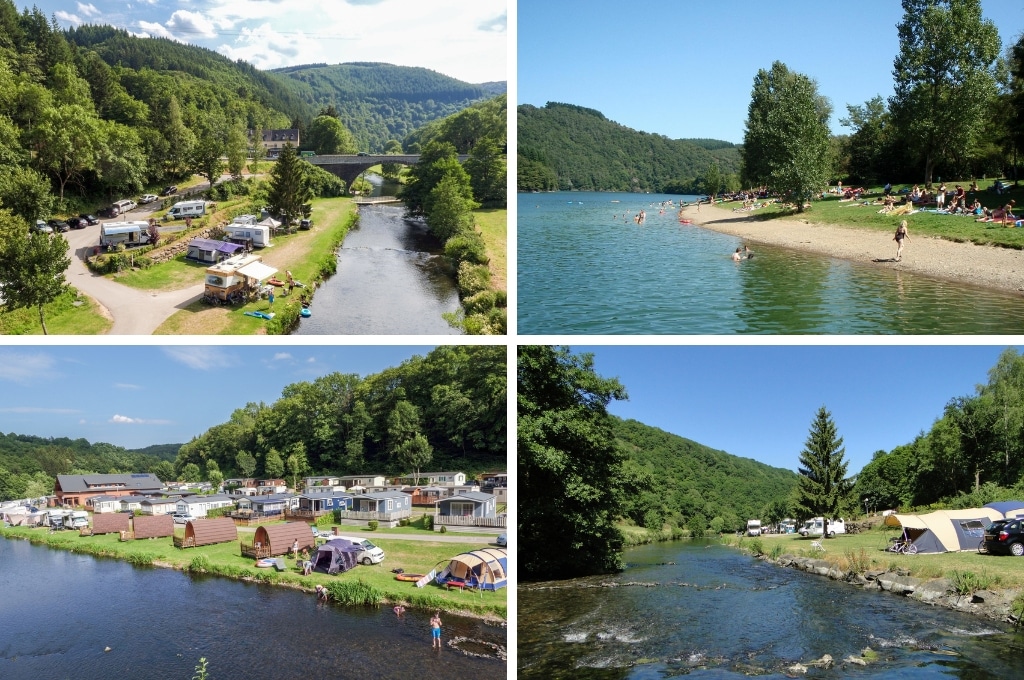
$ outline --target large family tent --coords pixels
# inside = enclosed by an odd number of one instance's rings
[[[361,549],[346,539],[336,538],[328,541],[322,545],[312,557],[314,571],[332,574],[344,572],[357,565],[357,556]]]
[[[988,507],[962,510],[941,510],[919,515],[909,514],[893,514],[886,517],[884,522],[886,526],[901,527],[905,535],[917,549],[918,553],[936,553],[977,549],[984,536],[984,528],[994,521],[1003,518],[1003,514],[997,510]]]
[[[433,573],[437,573],[434,580],[439,584],[443,585],[450,581],[462,581],[466,586],[486,590],[495,590],[507,586],[507,555],[504,549],[488,548],[459,554],[449,560],[439,572],[438,570],[445,561],[438,564]]]
[[[988,503],[984,507],[994,509],[1001,513],[1004,517],[1008,519],[1020,517],[1024,517],[1024,501],[1009,500],[1007,501],[999,501]]]

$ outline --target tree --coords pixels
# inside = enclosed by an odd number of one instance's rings
[[[518,401],[518,479],[521,486],[518,526],[520,564],[526,578],[565,578],[588,574],[610,573],[621,570],[622,536],[613,522],[621,515],[628,490],[624,488],[621,475],[626,457],[616,446],[606,405],[613,399],[626,399],[625,388],[616,380],[599,377],[594,371],[592,354],[572,355],[568,349],[545,346],[519,346],[517,367]]]
[[[270,185],[268,197],[271,212],[278,215],[287,226],[292,220],[308,216],[311,211],[312,191],[303,168],[304,162],[298,158],[295,147],[286,142],[271,173]]]
[[[401,447],[409,440],[419,434],[421,429],[418,409],[409,401],[402,399],[395,403],[387,418],[387,444],[390,455],[396,456]]]
[[[32,168],[12,164],[10,165],[0,165],[0,206],[10,209],[13,214],[29,222],[49,217],[53,208],[54,198],[50,190],[50,183],[48,179]]]
[[[37,308],[43,334],[48,334],[44,316],[44,306],[54,301],[70,289],[64,274],[70,263],[68,255],[68,242],[59,236],[33,231],[25,235],[25,222],[11,215],[9,211],[0,209],[0,285],[3,291],[3,306],[8,311],[24,308]]]
[[[895,94],[888,100],[903,142],[910,145],[924,165],[924,182],[930,185],[936,163],[953,157],[965,158],[971,154],[986,121],[986,110],[996,93],[993,65],[1001,50],[998,30],[991,20],[983,19],[980,0],[901,0],[905,15],[898,27],[900,51],[894,61]]]
[[[822,405],[812,422],[809,435],[799,459],[797,497],[797,507],[806,516],[821,516],[827,519],[835,518],[850,489],[850,484],[846,477],[848,463],[844,459],[845,451],[830,413]]]
[[[301,442],[297,442],[292,447],[286,461],[287,468],[292,477],[292,489],[298,489],[298,477],[309,469],[308,460],[305,445]]]
[[[198,465],[194,463],[187,463],[182,469],[180,480],[187,483],[197,483],[201,481],[201,471]]]
[[[458,160],[458,155],[454,146],[447,142],[432,142],[423,149],[417,164],[410,167],[407,173],[407,181],[399,195],[410,214],[426,214],[430,191],[450,172],[455,172],[457,168],[464,173]]]
[[[851,128],[854,132],[846,141],[845,150],[849,157],[849,175],[862,182],[880,183],[892,173],[894,164],[893,156],[898,155],[897,150],[893,148],[895,139],[891,116],[887,110],[885,100],[880,96],[876,96],[861,106],[847,105],[848,116],[839,120],[843,126]]]
[[[492,138],[483,138],[475,145],[470,153],[470,157],[465,163],[464,167],[469,176],[474,198],[481,204],[487,207],[506,207],[507,201],[506,188],[507,171],[505,157],[501,149]]]
[[[230,126],[228,130],[228,135],[225,141],[225,153],[227,157],[228,170],[234,179],[242,179],[248,148],[248,140],[244,129],[240,122]]]
[[[206,475],[208,480],[215,491],[219,489],[223,482],[224,478],[216,461],[211,459],[206,462]]]
[[[149,471],[153,474],[160,480],[164,482],[172,480],[175,478],[174,465],[168,461],[163,460],[151,466]]]
[[[249,478],[254,474],[257,464],[255,457],[251,454],[243,450],[238,453],[235,460],[242,478]]]
[[[414,483],[418,485],[420,469],[431,462],[433,455],[433,449],[424,435],[418,433],[398,446],[396,454],[397,458],[404,468],[412,469],[414,473]]]
[[[723,178],[719,167],[717,163],[711,163],[706,170],[702,179],[703,189],[706,194],[710,197],[713,202],[717,195],[720,191],[723,183]]]
[[[832,170],[828,122],[832,108],[827,99],[818,95],[816,84],[806,76],[789,70],[782,62],[775,61],[770,71],[760,70],[755,78],[741,153],[743,165],[742,176],[748,186],[765,186],[769,191],[779,193],[795,203],[798,211],[803,211],[805,202],[825,189]]]
[[[303,137],[305,147],[313,149],[318,155],[345,154],[352,154],[358,150],[355,140],[352,135],[344,126],[338,118],[327,115],[319,115],[311,123]]]
[[[381,168],[382,175],[386,180],[398,181],[401,171],[401,165],[397,163],[382,163]],[[403,149],[401,144],[398,140],[391,139],[385,144],[384,151],[385,155],[399,155],[403,153]]]
[[[83,173],[95,167],[99,149],[103,142],[100,127],[100,121],[91,110],[78,104],[69,104],[44,109],[37,124],[32,131],[32,137],[37,155],[36,159],[41,169],[52,174],[59,184],[59,199],[63,201],[66,185],[72,181],[80,181]]]
[[[450,173],[444,176],[438,184],[431,190],[428,203],[429,207],[425,212],[427,223],[432,233],[443,243],[457,234],[473,230],[473,217],[472,210],[480,206],[472,198],[472,193],[465,174]]]
[[[207,111],[200,119],[198,136],[192,150],[191,165],[193,170],[198,174],[206,178],[212,189],[223,170],[224,164],[220,158],[226,153],[229,130],[223,113]]]
[[[264,462],[264,474],[270,478],[278,478],[282,476],[285,470],[284,463],[277,449],[271,448],[266,454]]]

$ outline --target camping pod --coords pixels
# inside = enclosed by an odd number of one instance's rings
[[[133,518],[132,522],[134,530],[134,539],[173,537],[174,533],[174,523],[171,515],[140,515]]]
[[[232,519],[225,517],[220,518],[192,520],[186,523],[184,543],[182,547],[195,547],[220,543],[237,540],[237,529]]]
[[[269,557],[287,554],[297,542],[298,550],[313,549],[315,540],[308,524],[301,522],[289,522],[282,524],[257,526],[253,540],[253,545],[261,557]]]
[[[434,580],[440,585],[446,585],[449,581],[460,582],[466,586],[483,590],[495,590],[507,586],[507,555],[504,549],[488,548],[459,554],[449,560],[439,562],[434,571],[437,575]]]
[[[336,538],[328,541],[320,546],[316,553],[312,556],[313,570],[324,573],[333,574],[345,572],[358,564],[357,559],[362,548],[345,539]]]
[[[131,516],[126,513],[101,513],[93,515],[93,535],[125,532],[129,531],[129,520]]]

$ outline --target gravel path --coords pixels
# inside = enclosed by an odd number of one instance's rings
[[[702,205],[699,212],[692,206],[685,208],[685,215],[695,223],[712,230],[737,236],[753,243],[762,243],[849,260],[875,264],[880,267],[912,272],[938,278],[1007,291],[1024,291],[1024,251],[991,246],[981,246],[916,235],[911,227],[909,240],[905,245],[901,262],[894,261],[896,246],[891,234],[858,228],[811,223],[803,218],[763,220],[753,219],[748,213],[736,213],[722,208]]]

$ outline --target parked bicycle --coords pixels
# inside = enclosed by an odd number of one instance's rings
[[[906,536],[890,538],[891,544],[887,549],[887,550],[894,553],[912,555],[918,552],[917,546]]]

